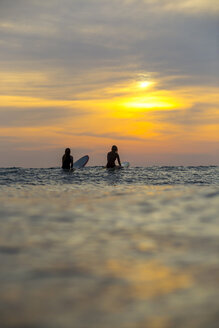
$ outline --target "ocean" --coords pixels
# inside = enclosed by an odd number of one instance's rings
[[[87,167],[72,172],[64,171],[59,168],[38,169],[12,168],[0,168],[0,327],[5,328],[176,328],[217,328],[219,320],[219,299],[218,295],[219,275],[219,166],[182,167],[178,166],[131,167],[127,169],[111,171],[100,167]]]

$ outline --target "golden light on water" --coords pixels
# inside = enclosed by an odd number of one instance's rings
[[[144,299],[149,299],[155,297],[159,295],[164,295],[172,292],[178,289],[189,288],[192,284],[192,279],[188,273],[181,272],[179,271],[177,272],[167,266],[163,265],[157,261],[149,261],[145,264],[144,261],[132,260],[132,265],[127,261],[121,260],[119,261],[113,260],[109,260],[107,264],[107,271],[113,276],[118,278],[123,279],[128,282],[127,289],[127,294],[129,298]]]

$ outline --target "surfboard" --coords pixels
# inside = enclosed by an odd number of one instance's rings
[[[102,168],[106,168],[108,170],[112,170],[125,169],[129,167],[130,165],[130,163],[128,162],[123,162],[122,161],[121,166],[116,165],[115,167],[111,168],[107,168],[106,166]]]
[[[87,163],[89,159],[89,157],[90,156],[86,155],[82,157],[73,164],[73,168],[78,168],[76,169],[84,167]]]
[[[121,165],[123,168],[128,168],[130,165],[130,163],[128,162],[122,162]]]

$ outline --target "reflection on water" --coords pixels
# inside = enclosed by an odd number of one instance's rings
[[[110,182],[108,186],[89,184],[52,184],[34,186],[26,185],[19,189],[15,186],[5,186],[0,196],[0,257],[1,261],[0,282],[0,317],[1,327],[86,328],[135,328],[216,327],[218,322],[218,296],[217,292],[219,263],[218,258],[218,209],[219,191],[217,186],[144,186],[118,184],[121,174],[105,172]]]
[[[176,270],[175,272],[170,268],[157,262],[153,261],[144,261],[140,260],[124,261],[122,259],[118,261],[110,260],[106,266],[107,270],[112,276],[126,281],[127,285],[124,291],[126,295],[126,298],[135,299],[150,299],[154,297],[164,295],[170,293],[175,290],[182,288],[186,288],[191,285],[191,280],[189,275]]]

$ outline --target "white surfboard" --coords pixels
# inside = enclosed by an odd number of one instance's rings
[[[73,164],[73,168],[78,168],[76,169],[84,167],[87,163],[89,159],[89,157],[90,156],[86,155],[82,157]]]
[[[123,162],[122,161],[121,166],[116,165],[116,166],[112,168],[102,167],[105,168],[108,170],[114,170],[125,169],[129,167],[130,165],[130,163],[128,162]]]
[[[128,162],[122,162],[121,165],[123,168],[128,168],[130,165],[130,163]]]

